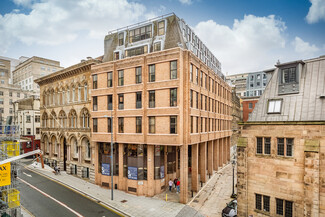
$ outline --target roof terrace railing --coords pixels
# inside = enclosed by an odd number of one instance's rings
[[[168,17],[172,15],[175,15],[176,16],[174,12],[170,13],[164,15],[149,19],[149,20],[144,21],[124,27],[116,29],[117,30],[108,31],[108,35],[116,33],[122,31],[134,28],[138,26],[142,25],[146,23],[148,23],[161,19]]]

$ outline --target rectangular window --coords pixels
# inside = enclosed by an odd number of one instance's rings
[[[149,91],[149,108],[155,108],[155,91]]]
[[[251,109],[253,108],[253,104],[251,103],[249,103],[249,107],[248,105],[249,109]]]
[[[201,102],[200,105],[201,103],[200,108],[202,111],[203,109],[203,94],[201,94],[201,99],[200,97]]]
[[[293,139],[291,138],[287,138],[286,141],[286,156],[291,157],[293,156]]]
[[[36,128],[36,134],[40,134],[40,128]]]
[[[271,151],[271,138],[264,138],[264,154],[265,154],[269,155]]]
[[[97,85],[97,75],[93,75],[93,89],[97,89],[98,88]]]
[[[200,132],[199,131],[199,117],[196,117],[196,133]]]
[[[191,116],[191,133],[193,133],[193,126],[194,128],[193,123],[193,118],[195,117]]]
[[[285,201],[285,217],[292,217],[293,215],[293,202],[289,201]]]
[[[277,154],[281,156],[284,156],[284,138],[278,138],[277,141]]]
[[[283,205],[284,201],[284,200],[276,198],[276,214],[278,215],[282,215],[283,217],[284,212],[283,207],[284,209],[284,203]]]
[[[142,108],[142,92],[137,92],[136,95],[136,108]]]
[[[108,125],[107,123],[108,130],[107,131],[108,133],[112,133],[112,119],[111,118],[107,118],[107,121]]]
[[[170,106],[173,107],[177,106],[177,88],[174,88],[170,89]]]
[[[282,100],[269,100],[268,103],[268,113],[281,113],[281,108]]]
[[[170,134],[177,134],[177,116],[171,116],[170,119]]]
[[[98,122],[97,124],[98,119],[97,118],[93,118],[93,132],[98,132]]]
[[[155,117],[149,117],[149,133],[150,133],[154,134],[155,132]]]
[[[193,90],[190,90],[190,106],[192,109],[193,105]]]
[[[107,87],[112,87],[113,85],[112,76],[112,72],[108,72],[107,75]]]
[[[146,46],[137,47],[132,49],[125,50],[125,55],[126,57],[130,57],[140,55],[147,53],[148,53],[148,45],[144,45]]]
[[[203,72],[201,70],[200,79],[200,84],[202,88],[203,86]]]
[[[27,135],[31,135],[31,128],[26,128],[27,132]]]
[[[263,195],[263,211],[268,212],[270,212],[270,197],[268,196]]]
[[[154,82],[155,80],[155,65],[149,65],[149,82]]]
[[[119,40],[119,46],[124,45],[124,33],[122,32],[121,34],[120,32],[118,36]]]
[[[145,26],[135,29],[129,31],[129,42],[131,43],[146,39],[151,38],[152,28],[151,24],[146,26]]]
[[[196,82],[197,86],[199,83],[198,70],[198,68],[196,68]]]
[[[177,61],[171,61],[170,64],[170,78],[173,79],[177,79]]]
[[[263,138],[259,137],[257,138],[257,142],[256,153],[258,154],[262,154],[263,152]]]
[[[113,95],[108,95],[107,98],[107,107],[108,105],[107,109],[109,110],[112,110],[113,108]]]
[[[118,94],[118,108],[119,110],[123,110],[124,108],[124,94]]]
[[[198,102],[199,94],[200,93],[196,92],[196,107],[198,110]]]
[[[258,194],[255,194],[255,203],[256,201],[255,205],[256,204],[255,208],[258,210],[262,210],[262,195]]]
[[[36,115],[35,118],[35,123],[40,123],[40,115]]]
[[[124,70],[119,70],[118,73],[118,86],[124,86]]]
[[[155,42],[154,45],[154,52],[157,51],[161,51],[161,42],[159,41],[160,42]]]
[[[136,84],[142,83],[142,67],[136,67],[135,71],[136,73]]]
[[[93,111],[97,111],[98,110],[97,97],[98,96],[94,96],[93,99]]]
[[[281,70],[282,72],[282,79],[281,79],[283,84],[288,83],[295,83],[296,81],[296,67],[292,67],[290,68],[286,68]]]
[[[136,117],[136,133],[142,133],[142,117]]]
[[[190,64],[190,81],[193,82],[193,64]]]
[[[119,117],[118,120],[118,132],[120,133],[124,133],[124,118],[123,117]]]
[[[162,21],[158,22],[158,35],[160,36],[165,34],[165,21]]]

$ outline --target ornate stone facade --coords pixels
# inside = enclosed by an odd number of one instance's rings
[[[88,179],[94,183],[94,150],[91,143],[91,131],[90,127],[92,123],[90,116],[90,96],[89,86],[91,70],[91,66],[101,61],[90,59],[36,80],[40,87],[41,94],[40,98],[41,102],[40,113],[41,111],[41,149],[43,149],[45,161],[53,165],[58,164],[62,170],[66,170],[68,174],[72,174]]]

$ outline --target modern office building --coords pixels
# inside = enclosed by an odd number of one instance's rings
[[[278,64],[274,70],[268,72],[271,78],[264,92],[247,122],[241,124],[241,136],[238,143],[238,170],[237,174],[238,180],[237,186],[238,192],[238,216],[283,216],[287,217],[300,216],[325,216],[325,163],[324,159],[325,153],[325,55],[318,58]]]
[[[33,92],[38,95],[39,95],[40,91],[39,87],[34,81],[34,80],[60,70],[64,68],[60,66],[60,62],[44,58],[33,56],[33,57],[26,59],[26,57],[22,57],[20,62],[16,67],[12,74],[13,74],[13,84],[19,85],[20,86],[22,90],[27,90]]]
[[[197,192],[200,188],[200,182],[204,183],[208,182],[208,177],[230,160],[230,143],[232,115],[231,111],[232,101],[231,89],[224,79],[219,61],[214,56],[183,20],[174,15],[170,14],[110,32],[105,38],[105,46],[103,63],[92,65],[91,105],[92,129],[92,141],[94,146],[95,164],[95,182],[102,186],[113,187],[133,194],[151,196],[161,193],[167,186],[169,179],[179,178],[181,182],[180,203],[187,203],[191,190]],[[113,136],[113,156],[114,161],[112,166],[110,161],[111,151],[111,136]],[[111,175],[113,175],[114,187],[111,182]],[[113,167],[113,174],[109,170]]]
[[[91,71],[91,66],[100,62],[100,60],[90,58],[80,63],[42,77],[34,81],[40,86],[41,96],[40,95],[41,132],[41,151],[43,149],[45,161],[53,165],[59,165],[62,170],[67,171],[68,174],[72,174],[82,178],[88,179],[89,181],[94,182],[94,149],[91,144],[91,131],[90,127],[92,123],[90,116],[90,91],[89,91]]]
[[[226,81],[230,83],[233,87],[235,87],[236,92],[237,96],[241,98],[242,97],[246,96],[247,88],[247,79],[248,73],[243,73],[241,74],[237,74],[226,76]]]

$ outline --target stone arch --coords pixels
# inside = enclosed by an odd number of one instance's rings
[[[91,118],[89,110],[85,107],[83,108],[82,109],[80,113],[80,127],[83,128],[89,128],[90,126],[90,116]]]
[[[92,155],[91,157],[91,147],[92,149],[89,137],[85,135],[83,135],[80,139],[80,143],[82,148],[84,151],[84,158],[87,159],[91,159]]]
[[[66,128],[67,117],[65,111],[63,110],[62,109],[59,113],[58,117],[59,119],[60,128]]]
[[[41,151],[42,149],[45,153],[49,153],[49,141],[50,143],[49,139],[49,136],[47,134],[43,134],[42,138]]]
[[[51,128],[55,128],[56,126],[56,121],[57,117],[55,112],[56,111],[52,110],[49,118],[50,120],[50,126]]]
[[[48,117],[47,112],[44,111],[42,115],[42,126],[43,128],[47,128],[48,126]]]
[[[51,135],[50,139],[51,138],[50,142],[51,140],[52,149],[52,153],[53,153],[57,154],[58,152],[58,142],[57,138],[55,134],[51,134]]]
[[[77,128],[77,114],[75,110],[76,109],[71,109],[68,116],[69,122],[69,127],[72,128]]]
[[[76,157],[74,158],[78,157],[78,141],[76,136],[74,135],[69,138],[69,143],[71,148],[71,152],[72,156]]]

